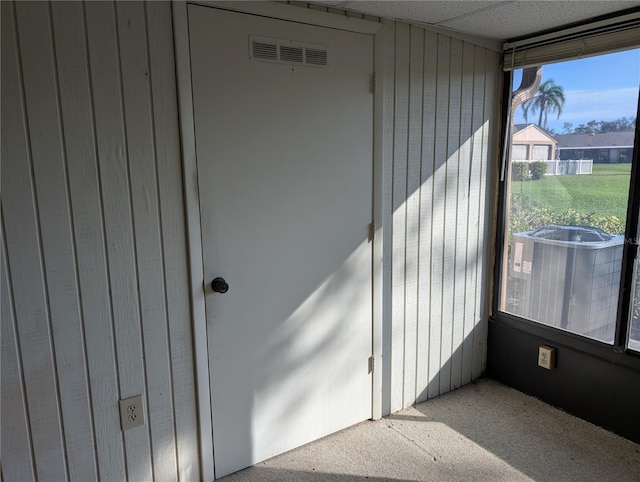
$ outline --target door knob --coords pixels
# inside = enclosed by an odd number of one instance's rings
[[[211,283],[211,287],[214,292],[221,293],[225,293],[228,291],[229,287],[228,283],[222,278],[220,277],[216,277]]]

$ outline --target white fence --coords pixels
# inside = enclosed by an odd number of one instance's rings
[[[534,162],[544,162],[547,166],[546,175],[569,175],[592,174],[593,168],[593,159],[580,159],[578,160],[513,160],[514,163],[523,162],[533,163]]]

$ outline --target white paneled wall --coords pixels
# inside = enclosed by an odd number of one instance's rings
[[[385,50],[378,73],[384,87],[383,167],[384,281],[384,310],[388,325],[385,349],[390,363],[388,398],[383,404],[383,412],[392,412],[457,388],[479,377],[484,369],[486,344],[487,302],[489,293],[488,272],[488,187],[497,161],[494,148],[494,121],[497,117],[498,52],[462,40],[399,22],[386,22],[383,34],[387,41],[375,44]]]
[[[2,2],[2,334],[2,477],[3,481],[52,480],[199,480],[198,433],[186,241],[172,35],[171,5],[167,2]],[[118,399],[144,394],[146,426],[125,432],[120,429]]]

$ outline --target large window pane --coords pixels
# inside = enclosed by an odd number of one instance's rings
[[[632,155],[640,69],[640,49],[543,66],[539,89],[515,111],[512,131],[507,192],[505,250],[503,257],[500,298],[500,310],[537,322],[608,343],[614,343]],[[521,146],[532,146],[529,157],[523,160]],[[519,85],[522,72],[515,71],[514,85]]]

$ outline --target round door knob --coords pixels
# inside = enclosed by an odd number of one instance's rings
[[[216,277],[211,283],[211,287],[214,292],[221,293],[225,293],[228,291],[229,287],[228,283],[222,278],[220,277]]]

